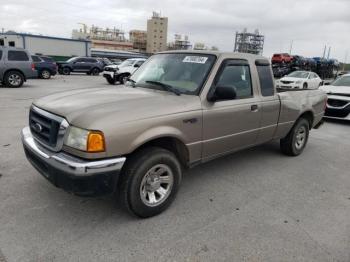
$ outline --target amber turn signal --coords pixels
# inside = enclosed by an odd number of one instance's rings
[[[104,152],[105,150],[105,143],[104,136],[102,132],[94,131],[90,131],[88,135],[87,144],[87,152]]]

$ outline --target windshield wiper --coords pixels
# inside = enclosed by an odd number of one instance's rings
[[[157,81],[144,81],[147,83],[159,86],[163,88],[164,90],[172,92],[179,96],[181,95],[180,91],[173,87],[173,86]]]

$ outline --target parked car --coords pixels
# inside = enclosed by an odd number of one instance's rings
[[[281,79],[276,81],[276,87],[279,88],[300,89],[316,89],[321,86],[323,82],[322,80],[316,73],[307,71],[295,71],[281,78]]]
[[[57,74],[57,64],[54,62],[48,61],[48,58],[46,62],[42,57],[35,55],[33,55],[31,56],[35,66],[35,68],[38,72],[38,77],[44,79],[48,79]]]
[[[159,214],[171,204],[180,186],[183,170],[196,165],[239,150],[268,142],[274,139],[280,139],[281,150],[285,155],[296,156],[302,153],[307,143],[310,130],[320,125],[324,112],[326,94],[320,90],[301,90],[276,92],[270,64],[266,58],[250,54],[232,53],[181,51],[171,51],[157,54],[148,59],[131,77],[124,88],[75,90],[54,94],[35,101],[31,107],[29,118],[30,126],[23,129],[22,140],[27,158],[38,171],[53,184],[66,190],[78,194],[89,194],[105,192],[114,192],[119,194],[120,202],[134,214],[140,217],[149,217]]]
[[[123,62],[119,65],[110,65],[105,67],[103,73],[103,77],[105,77],[108,83],[111,84],[115,84],[116,82],[123,83],[125,82],[127,78],[135,72],[146,60],[145,58],[131,58],[133,59],[128,59]]]
[[[345,120],[350,120],[350,74],[345,74],[336,79],[334,82],[329,85],[321,86],[323,87],[319,88],[326,92],[328,97],[327,102],[325,114],[324,118],[331,118]]]
[[[274,77],[279,78],[280,78],[290,73],[291,72],[291,68],[285,65],[283,66],[282,64],[282,66],[274,64],[273,66],[272,64],[272,68]]]
[[[274,54],[271,59],[272,63],[290,63],[293,59],[294,58],[290,55],[286,53],[282,53],[280,54]]]
[[[72,58],[71,58],[65,62],[57,62],[58,67],[58,71],[59,73],[64,75],[68,75],[72,72],[84,72],[89,75],[99,75],[99,73],[103,71],[103,67],[104,67],[103,63],[102,63],[95,58],[89,57],[74,57]]]
[[[16,88],[21,87],[26,80],[32,78],[37,78],[38,73],[35,69],[35,66],[29,53],[29,52],[24,49],[12,47],[0,47],[0,81],[4,86]]]
[[[120,59],[111,59],[112,64],[116,65],[120,65],[123,61]]]
[[[107,58],[95,58],[103,64],[103,67],[114,64]]]

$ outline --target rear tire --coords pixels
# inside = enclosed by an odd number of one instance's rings
[[[24,82],[24,78],[23,74],[17,71],[11,71],[7,72],[4,78],[4,82],[5,86],[12,88],[18,88],[22,86]]]
[[[122,204],[128,211],[137,216],[143,218],[151,217],[159,214],[169,207],[175,198],[178,189],[181,182],[182,174],[180,163],[173,153],[164,149],[155,147],[151,147],[140,150],[130,157],[123,168],[123,172],[119,182],[118,190],[119,194],[119,199]]]
[[[51,72],[48,70],[45,69],[41,71],[40,74],[40,78],[45,79],[50,79],[51,77]]]
[[[70,75],[71,71],[72,70],[68,67],[64,67],[62,70],[62,74],[65,75]]]
[[[97,76],[98,74],[99,76],[100,70],[97,68],[93,68],[91,71],[91,75]]]
[[[309,131],[310,127],[309,121],[304,118],[300,118],[294,126],[287,136],[280,140],[280,148],[282,153],[289,156],[296,156],[300,155],[303,151],[307,143],[309,135]]]

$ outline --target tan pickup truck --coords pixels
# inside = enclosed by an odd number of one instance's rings
[[[190,167],[236,151],[278,139],[283,153],[292,156],[300,155],[306,145],[310,130],[320,124],[323,116],[326,102],[326,94],[320,90],[298,90],[292,91],[276,90],[269,61],[263,57],[241,53],[197,52],[174,51],[161,53],[151,56],[131,77],[124,87],[99,87],[91,89],[81,89],[54,94],[35,101],[30,109],[29,124],[22,132],[22,139],[26,155],[31,164],[45,177],[56,186],[79,195],[87,195],[117,192],[118,197],[128,210],[140,217],[149,217],[158,214],[167,208],[174,199],[180,185],[183,171]]]

